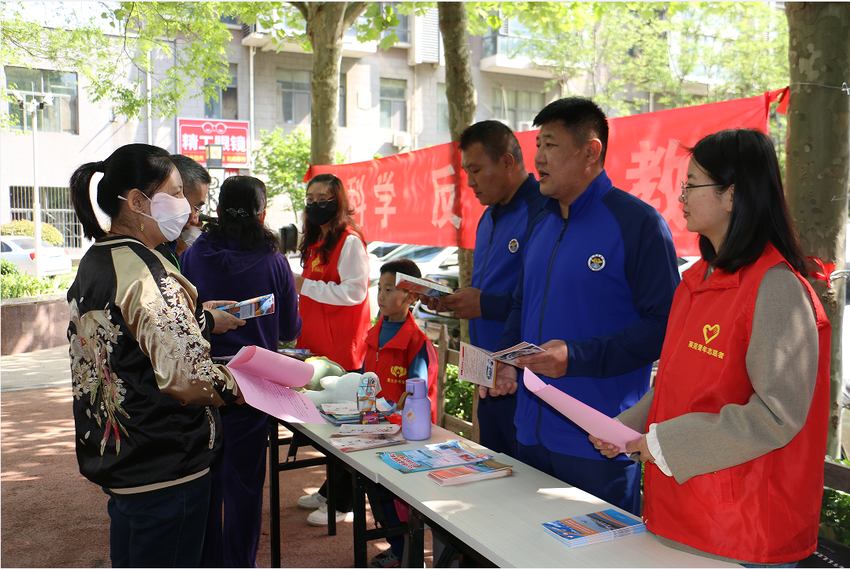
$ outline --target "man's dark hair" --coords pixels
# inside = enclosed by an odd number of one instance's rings
[[[400,273],[418,278],[421,278],[421,272],[416,263],[410,259],[404,258],[398,258],[390,261],[381,266],[380,273],[382,275],[388,273]]]
[[[572,136],[576,145],[583,145],[593,138],[598,138],[602,143],[601,158],[601,164],[604,166],[608,140],[608,125],[606,117],[601,108],[590,99],[581,97],[569,97],[553,101],[538,113],[533,122],[534,126],[542,126],[551,122],[560,121],[565,130]]]
[[[177,154],[173,154],[170,158],[173,163],[179,172],[182,180],[184,195],[198,193],[200,184],[210,184],[212,180],[208,172],[204,167],[194,160],[186,156]]]
[[[515,134],[508,126],[497,120],[486,120],[474,124],[468,127],[461,133],[459,141],[461,151],[466,150],[476,143],[481,143],[485,152],[492,162],[497,162],[504,154],[511,154],[519,164],[524,164],[521,150]]]

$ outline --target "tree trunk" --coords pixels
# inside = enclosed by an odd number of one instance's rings
[[[789,25],[790,99],[788,115],[786,158],[786,191],[790,207],[806,254],[843,269],[845,261],[845,230],[848,219],[848,126],[850,119],[850,97],[839,89],[850,76],[850,3],[786,3],[786,13]],[[840,457],[841,409],[839,404],[842,384],[841,332],[846,285],[839,279],[831,289],[822,280],[813,283],[829,318],[832,330],[829,431],[826,453],[834,457]]]
[[[312,16],[307,20],[306,33],[312,45],[311,112],[311,164],[334,164],[339,107],[339,79],[342,55],[343,19],[347,3],[343,2],[323,2],[318,4],[307,4]]]
[[[439,25],[443,40],[445,54],[446,94],[449,110],[449,124],[452,140],[457,141],[464,130],[474,122],[477,103],[477,98],[473,80],[466,11],[462,2],[438,2]],[[472,261],[472,249],[459,249],[459,286],[467,286],[471,283]],[[462,320],[461,335],[464,341],[469,342],[468,321]]]

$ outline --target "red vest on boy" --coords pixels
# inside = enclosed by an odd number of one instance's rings
[[[297,348],[310,350],[314,355],[324,355],[347,370],[356,370],[362,366],[366,347],[362,340],[370,325],[368,296],[359,305],[345,306],[326,304],[301,295],[299,303],[299,312],[303,322],[301,334],[297,342]],[[350,227],[345,230],[324,264],[317,254],[320,241],[307,248],[307,255],[302,274],[305,279],[327,282],[341,283],[338,271],[338,262],[345,239],[350,235],[358,235]]]
[[[789,563],[807,557],[816,547],[823,486],[823,463],[827,431],[829,386],[830,327],[819,299],[807,281],[797,274],[809,295],[815,310],[819,339],[818,371],[812,403],[804,427],[788,445],[737,466],[694,477],[680,486],[673,477],[667,477],[654,465],[646,464],[644,517],[649,531],[703,551],[756,564]],[[683,280],[675,294],[656,381],[654,397],[647,425],[690,413],[719,413],[724,405],[744,405],[754,393],[746,368],[746,357],[758,287],[767,269],[786,261],[770,243],[758,261],[731,274],[716,270],[704,283],[702,279],[708,265],[702,260],[683,275]]]
[[[409,365],[425,344],[428,356],[428,394],[431,404],[431,419],[434,424],[437,420],[437,355],[432,343],[418,327],[412,316],[408,316],[395,336],[386,342],[379,351],[378,346],[383,317],[369,330],[365,340],[367,346],[364,371],[377,373],[382,389],[378,396],[398,402],[401,394],[405,392]]]

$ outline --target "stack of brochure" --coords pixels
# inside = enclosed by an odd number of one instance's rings
[[[326,404],[322,404],[320,411],[325,420],[334,425],[339,426],[343,424],[360,423],[360,414],[356,403],[352,402],[350,403]]]
[[[645,532],[646,528],[641,519],[613,509],[610,509],[579,516],[541,524],[554,535],[570,547],[575,547]]]
[[[446,469],[432,471],[428,473],[428,477],[441,486],[452,486],[482,480],[507,476],[512,474],[512,467],[493,460],[487,460],[479,463],[458,466]]]
[[[330,436],[330,441],[333,446],[345,452],[403,444],[407,442],[401,434],[399,425],[383,423],[370,425],[350,424],[341,425],[339,431]]]
[[[428,445],[424,449],[420,449],[398,452],[388,452],[378,453],[382,460],[395,469],[406,473],[438,469],[461,465],[478,463],[493,458],[489,455],[475,451],[461,444],[457,441],[448,441],[443,443]]]

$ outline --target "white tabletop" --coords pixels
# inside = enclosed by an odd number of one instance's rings
[[[495,453],[494,459],[514,467],[511,476],[451,487],[441,487],[427,477],[427,472],[401,473],[382,461],[376,452],[393,452],[414,449],[449,440],[460,440],[477,449],[485,448],[434,425],[431,439],[383,448],[344,453],[331,446],[327,438],[339,428],[326,424],[299,424],[293,426],[366,477],[384,486],[442,528],[500,567],[729,567],[733,565],[681,552],[662,545],[653,534],[646,533],[576,548],[568,547],[542,527],[542,523],[615,507],[601,500],[506,455]]]

